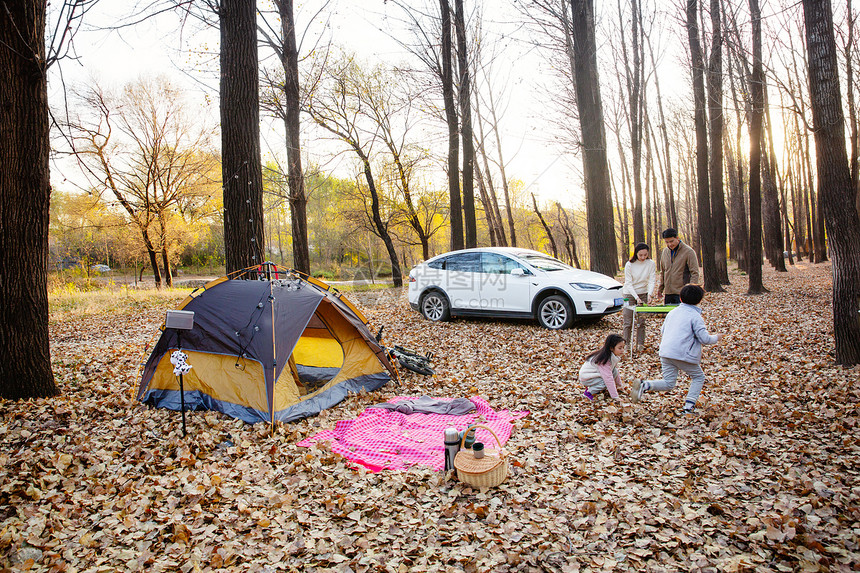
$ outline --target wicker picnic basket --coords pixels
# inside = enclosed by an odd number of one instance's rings
[[[460,481],[476,487],[493,487],[501,484],[506,478],[508,474],[508,467],[507,454],[502,448],[501,442],[492,429],[484,425],[473,425],[464,432],[461,441],[461,449],[456,455],[454,461],[454,467],[457,471],[457,476]],[[498,455],[488,454],[481,458],[475,458],[472,450],[463,448],[467,434],[471,428],[483,428],[490,432],[496,440],[499,446]]]

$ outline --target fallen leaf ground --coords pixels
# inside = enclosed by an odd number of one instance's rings
[[[61,397],[20,403],[0,402],[0,568],[64,571],[532,571],[850,571],[860,569],[860,503],[858,410],[860,370],[834,366],[829,265],[798,264],[783,274],[764,271],[769,294],[746,297],[746,278],[733,272],[728,292],[708,295],[702,306],[711,332],[728,332],[722,344],[706,349],[703,366],[709,378],[696,418],[677,416],[688,382],[683,377],[673,394],[648,395],[641,404],[584,401],[575,376],[584,356],[621,327],[620,315],[557,333],[528,322],[465,320],[433,325],[409,309],[402,291],[389,290],[353,295],[376,326],[386,324],[386,340],[435,354],[436,379],[405,373],[402,386],[352,398],[317,417],[285,426],[247,425],[214,413],[189,413],[189,436],[183,440],[178,413],[148,409],[133,400],[138,363],[165,310],[183,298],[131,299],[105,312],[63,307],[51,315],[52,355]],[[353,468],[323,446],[308,450],[294,446],[299,440],[395,395],[484,396],[495,409],[529,409],[530,416],[518,422],[508,446],[513,464],[508,480],[498,488],[478,492],[440,473],[422,469],[374,474]],[[651,319],[647,353],[620,365],[625,385],[636,376],[658,376],[658,319]]]

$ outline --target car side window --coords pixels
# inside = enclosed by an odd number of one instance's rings
[[[436,269],[440,270],[445,269],[445,262],[450,257],[442,257],[426,264],[429,268]]]
[[[518,268],[526,269],[523,266],[508,257],[494,253],[482,253],[482,268],[484,273],[493,274],[510,274],[513,269]]]
[[[481,253],[463,253],[446,258],[445,269],[450,271],[471,272],[481,272]]]

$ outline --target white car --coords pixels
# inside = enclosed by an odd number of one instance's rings
[[[620,311],[623,304],[622,285],[614,279],[599,273],[574,268],[550,256],[536,251],[516,248],[493,247],[461,250],[439,255],[417,265],[410,271],[408,281],[408,299],[412,308],[420,312],[430,321],[444,321],[453,316],[476,316],[536,318],[542,326],[551,329],[562,329],[570,326],[575,318],[599,317]]]

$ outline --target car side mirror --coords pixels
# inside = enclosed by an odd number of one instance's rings
[[[518,267],[511,270],[510,274],[513,276],[523,276],[526,274],[525,273],[524,269]]]

